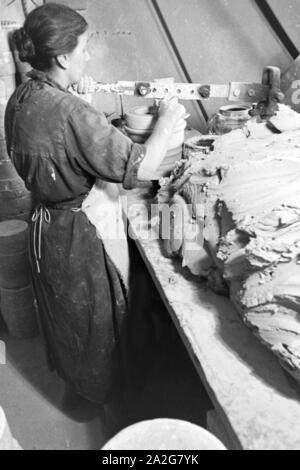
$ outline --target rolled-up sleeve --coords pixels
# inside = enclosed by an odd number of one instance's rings
[[[145,145],[133,143],[130,139],[113,126],[109,124],[104,114],[99,112],[87,103],[83,103],[75,108],[69,115],[68,122],[68,126],[65,130],[66,144],[70,158],[75,159],[78,166],[91,175],[104,180],[113,182],[122,183],[125,189],[131,189],[136,186],[138,169],[142,161],[146,154],[146,149]]]

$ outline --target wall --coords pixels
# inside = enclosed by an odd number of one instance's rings
[[[278,18],[279,18],[282,25],[288,33],[290,37],[298,49],[300,50],[300,4],[299,0],[269,0],[269,4]]]
[[[90,24],[92,59],[87,70],[96,80],[103,81],[132,80],[150,80],[155,78],[172,76],[178,81],[187,81],[189,77],[193,82],[216,83],[225,83],[229,81],[261,81],[262,70],[265,65],[276,65],[285,70],[292,60],[289,54],[253,0],[85,0],[88,9],[82,12]],[[271,6],[300,48],[300,36],[298,32],[300,21],[300,8],[298,0],[268,0]],[[109,113],[120,112],[120,102],[118,97],[96,95],[94,99],[94,104]],[[205,131],[205,119],[197,103],[185,103],[191,116],[189,122],[192,126]],[[21,1],[17,0],[9,7],[9,0],[1,0],[1,17],[11,16],[13,10],[20,17]],[[209,116],[223,104],[221,100],[208,101],[204,106],[204,114]],[[136,103],[136,99],[126,98],[124,102],[125,111]],[[162,26],[162,18],[166,23],[169,34],[168,36]],[[182,63],[174,52],[174,45],[181,57]],[[76,4],[83,3],[78,0]]]
[[[87,16],[93,35],[91,42],[92,60],[88,70],[98,81],[135,80],[149,80],[162,77],[173,77],[179,81],[185,81],[177,62],[151,6],[147,0],[101,0],[101,6],[98,1],[90,0]],[[193,116],[192,122],[195,126],[204,121],[198,110],[197,104],[188,103],[188,110]],[[112,111],[112,102],[111,98],[96,96],[95,103],[107,106],[110,101]],[[124,98],[125,110],[136,104],[136,99]]]

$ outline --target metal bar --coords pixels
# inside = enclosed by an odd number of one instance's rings
[[[216,84],[184,83],[174,83],[168,84],[159,81],[151,82],[119,81],[111,84],[101,83],[94,83],[92,92],[114,93],[127,96],[135,96],[150,99],[167,99],[176,96],[182,100],[191,100],[204,101],[213,98],[222,98],[231,101],[256,102],[263,101],[267,98],[270,90],[270,86],[257,83],[251,83],[231,82],[227,84]]]
[[[157,0],[151,0],[154,9],[162,26],[175,55],[180,66],[186,78],[189,83],[193,83],[192,79],[181,56],[174,39],[164,17],[160,8],[158,4]],[[208,121],[208,115],[201,101],[198,101],[198,105],[205,120]]]
[[[293,59],[297,58],[299,54],[299,50],[298,49],[286,32],[268,3],[267,0],[253,0],[262,13],[267,21],[274,31],[289,53]]]

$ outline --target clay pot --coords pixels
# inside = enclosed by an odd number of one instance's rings
[[[2,162],[0,157],[0,181],[10,180],[16,178],[16,177],[19,178],[15,168],[10,160],[3,160]]]
[[[0,222],[2,221],[14,219],[19,219],[27,221],[29,220],[32,208],[33,203],[31,193],[26,189],[24,184],[20,177],[17,175],[9,179],[3,180],[0,179]]]
[[[133,142],[143,144],[150,137],[158,117],[157,112],[157,108],[145,106],[138,106],[131,109],[125,116],[126,122],[125,128],[127,135],[131,138]],[[178,127],[174,129],[173,133],[169,140],[167,153],[154,178],[152,179],[158,179],[163,176],[168,176],[174,167],[177,161],[179,161],[182,157],[182,145],[184,141],[184,132],[186,125],[186,121],[183,120]]]
[[[126,132],[135,143],[143,143],[149,138],[152,133],[153,129],[147,129],[147,130],[131,128],[125,125]],[[183,144],[184,138],[184,130],[186,126],[185,121],[184,124],[174,129],[174,131],[168,142],[168,150],[173,149]]]
[[[11,220],[0,223],[0,255],[14,254],[19,251],[23,251],[27,249],[28,243],[28,225],[26,222],[18,220]]]
[[[1,223],[0,224],[0,287],[7,289],[15,289],[22,288],[30,284],[30,270],[28,248],[28,225],[22,221],[6,221]]]
[[[5,111],[9,99],[16,87],[16,69],[13,55],[10,48],[10,40],[12,31],[21,26],[14,22],[1,22],[0,27],[0,165],[0,222],[7,219],[18,218],[28,220],[31,211],[32,203],[32,199],[23,182],[9,161],[6,148],[4,123]]]
[[[4,139],[0,139],[0,162],[5,161],[9,161],[9,157],[7,153],[6,141]],[[0,174],[1,176],[1,171]]]
[[[0,289],[1,299],[1,312],[10,335],[19,339],[25,339],[37,336],[39,331],[36,315],[36,309],[32,286],[30,285],[20,289],[6,289],[2,288]]]
[[[158,118],[157,109],[158,108],[146,106],[136,106],[127,112],[125,117],[126,123],[128,127],[137,130],[144,130],[142,131],[150,130],[152,131],[155,124]]]
[[[131,139],[133,142],[138,143],[144,143],[150,136],[153,130],[154,129],[147,130],[131,128],[126,125],[125,128],[125,130],[127,134]]]
[[[33,200],[32,199],[31,193],[27,192],[21,197],[12,199],[8,199],[2,200],[0,195],[0,221],[15,219],[26,221],[29,221],[32,213]]]
[[[174,168],[176,162],[180,161],[182,157],[182,146],[180,146],[174,149],[171,149],[167,152],[165,157],[154,177],[153,180],[160,179],[161,177],[165,177],[169,175]]]
[[[5,139],[4,126],[4,115],[7,102],[9,98],[14,91],[16,86],[16,82],[15,78],[16,70],[13,55],[10,50],[9,43],[9,31],[5,30],[4,31],[0,25],[0,139]]]
[[[32,210],[33,202],[31,193],[27,190],[23,181],[19,176],[7,153],[5,140],[0,140],[0,222],[5,220],[18,219],[28,221]]]
[[[212,117],[209,122],[209,129],[212,134],[222,135],[230,132],[239,128],[243,127],[251,117],[248,112],[252,109],[252,106],[245,105],[241,104],[232,105],[224,106],[219,109],[219,112]]]

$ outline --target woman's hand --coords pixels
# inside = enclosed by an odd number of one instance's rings
[[[178,103],[178,97],[174,97],[169,100],[162,100],[160,104],[159,113],[159,118],[165,119],[165,120],[170,122],[173,128],[177,126],[186,116],[186,112],[185,107],[181,104]]]
[[[180,126],[182,122],[184,125],[184,119],[188,117],[184,106],[178,103],[178,98],[175,97],[169,100],[162,100],[158,112],[159,116],[152,133],[145,143],[146,149],[146,155],[140,165],[138,172],[138,180],[149,180],[154,179],[158,169],[164,158],[168,149],[168,145],[170,138],[171,138],[175,128]]]
[[[94,85],[94,81],[92,77],[88,76],[83,76],[78,83],[72,85],[71,90],[70,90],[73,94],[77,95],[81,98],[89,103],[93,102],[92,101],[92,93]]]
[[[73,87],[78,94],[88,94],[92,92],[93,91],[94,81],[92,77],[90,76],[83,76],[79,81],[77,84],[73,85]]]

